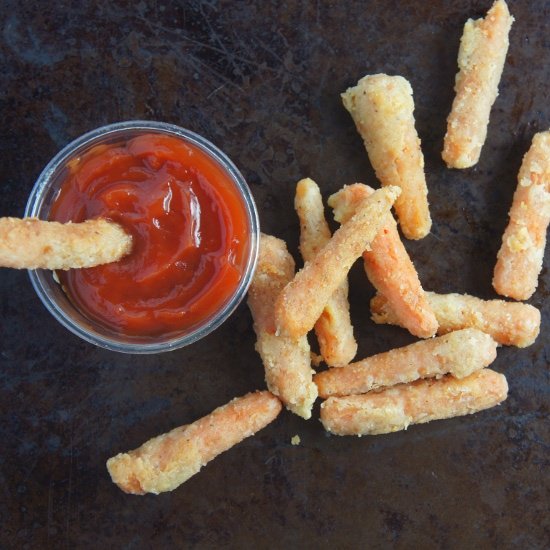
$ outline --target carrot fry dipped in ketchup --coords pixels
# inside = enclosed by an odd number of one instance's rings
[[[505,0],[497,0],[484,18],[476,20],[469,19],[465,24],[458,55],[459,72],[456,76],[455,87],[456,95],[447,122],[447,132],[445,136],[442,157],[449,168],[469,168],[477,163],[486,138],[491,108],[498,94],[498,88],[509,44],[509,32],[514,19],[510,14]]]
[[[131,336],[148,337],[181,335],[207,323],[227,305],[246,275],[249,257],[255,245],[247,206],[230,173],[202,147],[174,134],[142,131],[88,149],[69,163],[67,172],[49,212],[49,219],[59,222],[81,222],[88,219],[105,218],[114,221],[132,236],[132,251],[122,260],[88,269],[77,269],[57,273],[61,286],[75,307],[86,317],[108,330]]]
[[[382,391],[344,397],[331,397],[321,404],[321,420],[326,430],[337,435],[373,435],[389,433],[406,429],[411,424],[425,423],[433,420],[442,419],[471,414],[494,406],[506,399],[508,390],[507,380],[504,376],[489,369],[482,369],[460,380],[448,375],[440,379],[426,379],[389,388]]]
[[[373,241],[393,203],[400,193],[400,188],[393,186],[389,186],[375,192],[361,203],[352,218],[338,229],[324,247],[317,253],[282,291],[275,305],[275,322],[278,333],[296,339],[307,334],[313,327],[333,293],[344,281],[353,263]]]
[[[107,468],[113,481],[126,493],[142,495],[146,493],[157,494],[175,489],[195,474],[212,459],[268,425],[277,417],[282,408],[279,400],[267,391],[246,394],[242,397],[234,399],[224,406],[217,408],[213,412],[191,424],[180,427],[150,440],[137,449],[129,452],[119,454],[107,461]]]
[[[375,288],[387,298],[393,310],[399,318],[402,326],[406,327],[415,336],[425,338],[433,336],[437,329],[437,321],[428,302],[414,266],[399,236],[396,223],[392,214],[388,213],[382,228],[368,249],[363,252],[364,268],[368,278]],[[353,214],[358,204],[366,197],[375,192],[371,187],[361,184],[353,184],[342,189],[328,198],[328,204],[333,208],[335,220],[344,224]]]
[[[539,274],[541,270],[546,242],[546,234],[550,218],[550,131],[535,134],[530,148],[524,157],[518,176],[518,184],[509,214],[509,222],[502,239],[502,245],[498,253],[494,271],[493,286],[499,294],[518,300],[525,300],[531,297],[537,288]]]
[[[465,329],[432,339],[418,342],[355,362],[340,369],[330,369],[315,375],[314,380],[318,387],[320,397],[325,398],[333,395],[340,396],[365,393],[371,390],[414,381],[421,378],[432,378],[451,373],[455,378],[464,378],[473,372],[489,365],[495,360],[497,344],[490,336],[476,329]]]
[[[296,339],[291,339],[282,335],[275,335],[274,304],[281,291],[294,275],[294,261],[288,252],[284,241],[262,233],[260,241],[258,265],[248,293],[248,302],[254,321],[254,327],[257,337],[256,349],[260,355],[264,365],[266,382],[269,390],[279,397],[289,410],[306,419],[310,418],[312,406],[317,396],[317,388],[312,380],[312,376],[310,348],[305,335]]]
[[[91,267],[117,261],[130,252],[133,239],[116,223],[103,219],[94,219],[79,223],[62,223],[39,220],[34,218],[19,219],[15,218],[0,218],[0,266],[21,269],[37,269],[64,270]]]
[[[402,77],[379,74],[365,76],[354,86],[341,95],[344,106],[349,111],[362,138],[370,160],[378,178],[383,186],[394,185],[401,187],[402,193],[395,203],[395,208],[404,236],[410,239],[421,239],[429,233],[431,225],[424,168],[424,160],[415,126],[412,89],[408,81]]]
[[[524,347],[531,345],[536,339],[540,331],[541,315],[538,309],[528,304],[508,302],[501,300],[483,300],[474,296],[457,294],[438,294],[431,292],[426,292],[426,296],[439,324],[438,335],[470,327],[478,329],[488,334],[500,344]],[[371,301],[371,311],[373,321],[378,324],[389,324],[401,326],[401,322],[393,311],[386,297],[378,293]]]
[[[321,315],[315,324],[315,331],[319,344],[321,356],[329,366],[336,367],[348,364],[353,358],[357,351],[357,344],[354,337],[350,317],[348,297],[348,284],[346,279],[336,290],[327,303]],[[321,194],[318,185],[312,180],[307,178],[299,181],[297,185],[295,199],[295,208],[300,220],[300,250],[304,261],[311,261],[321,248],[330,240],[331,234],[325,218]]]

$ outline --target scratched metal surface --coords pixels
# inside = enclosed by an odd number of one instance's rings
[[[549,287],[548,258],[532,303],[543,310],[543,331],[536,344],[526,350],[501,349],[494,368],[508,376],[511,396],[503,406],[477,415],[411,428],[406,432],[363,439],[328,437],[317,420],[306,422],[286,412],[272,425],[223,455],[175,492],[156,497],[127,496],[110,483],[105,460],[117,452],[132,449],[151,437],[202,416],[233,397],[264,386],[261,363],[255,352],[250,316],[244,304],[222,328],[194,346],[165,355],[132,357],[104,351],[80,341],[54,322],[36,298],[25,273],[0,269],[0,548],[166,548],[170,547],[375,548],[543,548],[549,544],[548,419]],[[4,0],[0,16],[0,119],[0,215],[21,215],[34,180],[51,157],[72,138],[105,123],[130,119],[155,119],[179,124],[204,135],[226,151],[245,174],[258,204],[263,230],[286,239],[297,258],[298,224],[292,210],[294,183],[306,174],[320,182],[325,197],[345,183],[374,180],[372,170],[338,94],[366,73],[387,72],[407,76],[415,92],[417,127],[423,143],[434,225],[432,234],[419,243],[407,243],[426,288],[492,297],[491,273],[521,160],[534,132],[550,127],[550,47],[546,26],[550,16],[548,1],[509,2],[516,18],[499,97],[492,113],[488,139],[477,168],[458,172],[445,169],[439,155],[452,93],[459,37],[466,17],[482,15],[490,1],[426,2],[204,2],[54,2],[40,7],[36,2]],[[362,357],[413,341],[402,329],[373,325],[366,305],[373,292],[357,265],[351,273],[352,314]],[[294,434],[301,436],[300,446],[289,445]]]

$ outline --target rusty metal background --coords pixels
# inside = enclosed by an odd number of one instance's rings
[[[317,419],[306,422],[286,412],[272,425],[215,460],[178,490],[161,496],[127,497],[110,482],[104,463],[112,454],[136,447],[150,437],[197,418],[236,396],[265,385],[248,312],[244,304],[220,330],[190,348],[158,356],[132,357],[104,351],[78,340],[53,321],[34,295],[25,272],[0,269],[0,548],[362,548],[544,548],[550,542],[548,458],[549,255],[532,303],[543,310],[543,330],[536,344],[524,350],[502,348],[494,367],[509,378],[510,397],[501,407],[474,416],[410,428],[407,432],[362,439],[327,437]],[[534,132],[550,127],[550,82],[549,1],[509,1],[516,20],[498,99],[493,109],[487,141],[477,168],[449,172],[440,159],[446,117],[450,107],[459,39],[466,18],[483,15],[491,1],[267,2],[40,2],[5,0],[0,11],[0,215],[21,215],[34,180],[51,157],[70,140],[104,123],[138,118],[173,122],[200,133],[225,150],[246,176],[258,205],[263,229],[287,240],[292,253],[297,256],[298,223],[292,209],[294,182],[307,174],[318,181],[325,197],[345,183],[376,180],[348,114],[340,104],[339,93],[366,73],[383,72],[403,75],[411,81],[415,94],[417,126],[423,144],[434,226],[430,237],[407,245],[427,289],[493,296],[491,274],[520,164]],[[377,327],[369,320],[368,301],[373,293],[358,265],[351,273],[352,314],[362,357],[413,341],[396,327]],[[289,444],[295,433],[302,437],[299,447]]]

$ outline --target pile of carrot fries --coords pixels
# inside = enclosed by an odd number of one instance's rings
[[[429,233],[431,224],[423,156],[415,125],[412,87],[402,76],[367,75],[342,95],[343,104],[351,115],[382,187],[379,191],[359,183],[345,186],[327,199],[340,226],[332,236],[325,218],[322,192],[309,177],[298,182],[294,205],[300,221],[300,249],[305,266],[295,274],[295,263],[283,240],[262,233],[258,267],[247,297],[257,338],[256,347],[263,363],[268,391],[256,392],[234,400],[201,419],[151,440],[138,449],[112,457],[106,464],[113,480],[125,491],[136,494],[170,491],[189,478],[214,457],[273,421],[283,406],[305,419],[311,418],[314,401],[321,396],[321,421],[326,430],[338,435],[372,435],[404,430],[411,424],[469,414],[495,406],[507,398],[508,386],[505,376],[487,368],[496,358],[498,345],[530,346],[540,331],[540,312],[532,305],[457,294],[437,294],[424,290],[414,265],[399,235],[397,221],[406,239],[421,239]],[[465,168],[475,165],[480,157],[508,48],[508,36],[513,19],[504,0],[496,0],[484,19],[467,21],[459,50],[456,95],[449,118],[442,156],[449,168]],[[544,253],[547,226],[550,220],[550,131],[535,134],[520,171],[509,219],[495,268],[493,285],[498,294],[518,300],[528,299],[536,289]],[[357,350],[348,301],[348,271],[360,256],[363,260],[366,276],[377,292],[370,305],[374,322],[399,325],[421,340],[405,347],[355,361]],[[315,374],[307,334],[314,329],[322,360],[329,368]],[[390,210],[394,205],[397,222]]]

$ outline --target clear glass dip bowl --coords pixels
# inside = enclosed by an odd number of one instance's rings
[[[204,138],[188,130],[167,123],[144,121],[127,121],[108,125],[94,130],[78,138],[61,150],[48,164],[38,178],[30,195],[25,212],[25,217],[34,217],[47,220],[53,203],[68,173],[67,165],[71,160],[81,156],[95,146],[128,140],[141,134],[158,133],[174,136],[199,148],[221,167],[233,183],[245,209],[249,230],[249,238],[245,265],[241,279],[235,291],[218,310],[198,326],[167,336],[129,336],[105,327],[83,315],[71,302],[58,283],[53,272],[46,270],[30,270],[29,274],[33,287],[44,305],[57,321],[79,337],[95,345],[122,353],[147,354],[169,351],[186,346],[206,336],[222,324],[232,313],[244,297],[248,289],[256,266],[259,240],[259,223],[257,210],[249,188],[240,172],[224,153]]]

